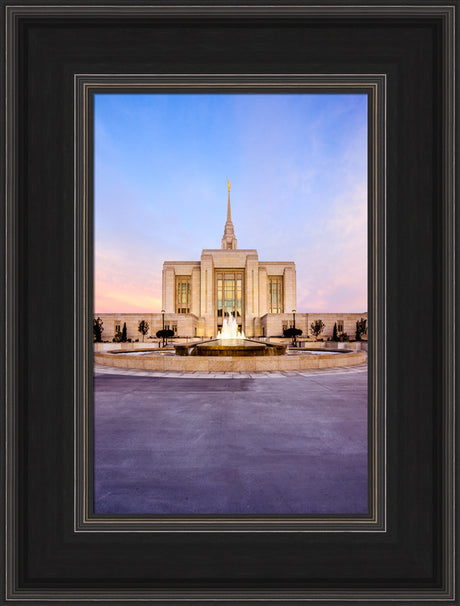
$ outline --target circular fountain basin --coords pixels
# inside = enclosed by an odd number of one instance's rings
[[[263,343],[246,339],[218,339],[196,344],[175,345],[176,355],[186,356],[190,355],[194,356],[233,357],[268,356],[283,355],[286,353],[287,346],[282,344],[271,344]]]
[[[162,371],[197,372],[259,372],[305,370],[357,365],[367,361],[367,353],[363,351],[342,350],[338,351],[325,350],[321,351],[303,349],[286,351],[287,344],[272,344],[242,339],[238,339],[236,346],[240,351],[231,351],[216,340],[175,345],[167,350],[152,349],[148,351],[125,351],[115,350],[104,352],[95,352],[94,360],[97,364],[128,369],[136,369]],[[261,353],[263,347],[272,345],[268,353]],[[284,348],[286,355],[280,355],[278,347]],[[193,349],[198,349],[197,353],[193,354]]]

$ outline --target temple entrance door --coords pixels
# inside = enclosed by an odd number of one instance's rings
[[[238,327],[238,331],[242,332],[244,324],[244,308],[243,303],[244,297],[243,272],[240,270],[216,270],[216,308],[217,330],[219,332],[222,326],[224,318],[232,315],[235,317]]]

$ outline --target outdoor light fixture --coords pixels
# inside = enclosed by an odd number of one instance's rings
[[[295,322],[295,316],[296,310],[294,309],[292,310],[293,316],[293,327],[294,331],[292,343],[293,346],[296,346],[296,342],[295,327],[296,329]]]

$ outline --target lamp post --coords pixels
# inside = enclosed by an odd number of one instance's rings
[[[161,311],[162,315],[162,325],[163,329],[162,342],[162,346],[164,349],[165,343],[164,331],[165,329],[165,311],[164,309]]]
[[[295,348],[296,346],[296,338],[295,331],[296,327],[295,322],[295,316],[296,310],[294,309],[292,310],[293,316],[293,326],[294,332],[293,337],[293,341],[292,343]]]

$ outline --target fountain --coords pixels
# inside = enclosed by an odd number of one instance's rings
[[[286,352],[287,346],[283,344],[273,344],[263,343],[245,338],[244,331],[239,332],[236,319],[230,312],[229,316],[224,318],[222,328],[218,333],[218,338],[213,340],[191,345],[188,344],[175,346],[175,351],[177,355],[186,356],[205,356],[230,357],[235,356],[239,357],[284,355]]]
[[[239,332],[236,318],[231,313],[223,322],[222,328],[218,333],[218,338],[200,342],[175,344],[173,349],[166,350],[142,349],[130,351],[116,350],[95,354],[95,361],[103,365],[158,370],[221,372],[244,371],[299,370],[337,366],[345,366],[362,363],[368,358],[365,352],[354,352],[350,350],[334,351],[314,351],[305,349],[287,352],[287,344],[262,342],[246,338],[243,331]],[[269,358],[261,359],[262,355]]]
[[[234,316],[230,312],[229,318],[224,318],[222,328],[220,332],[218,332],[218,339],[224,340],[229,339],[245,339],[244,331],[239,332],[237,322]]]

